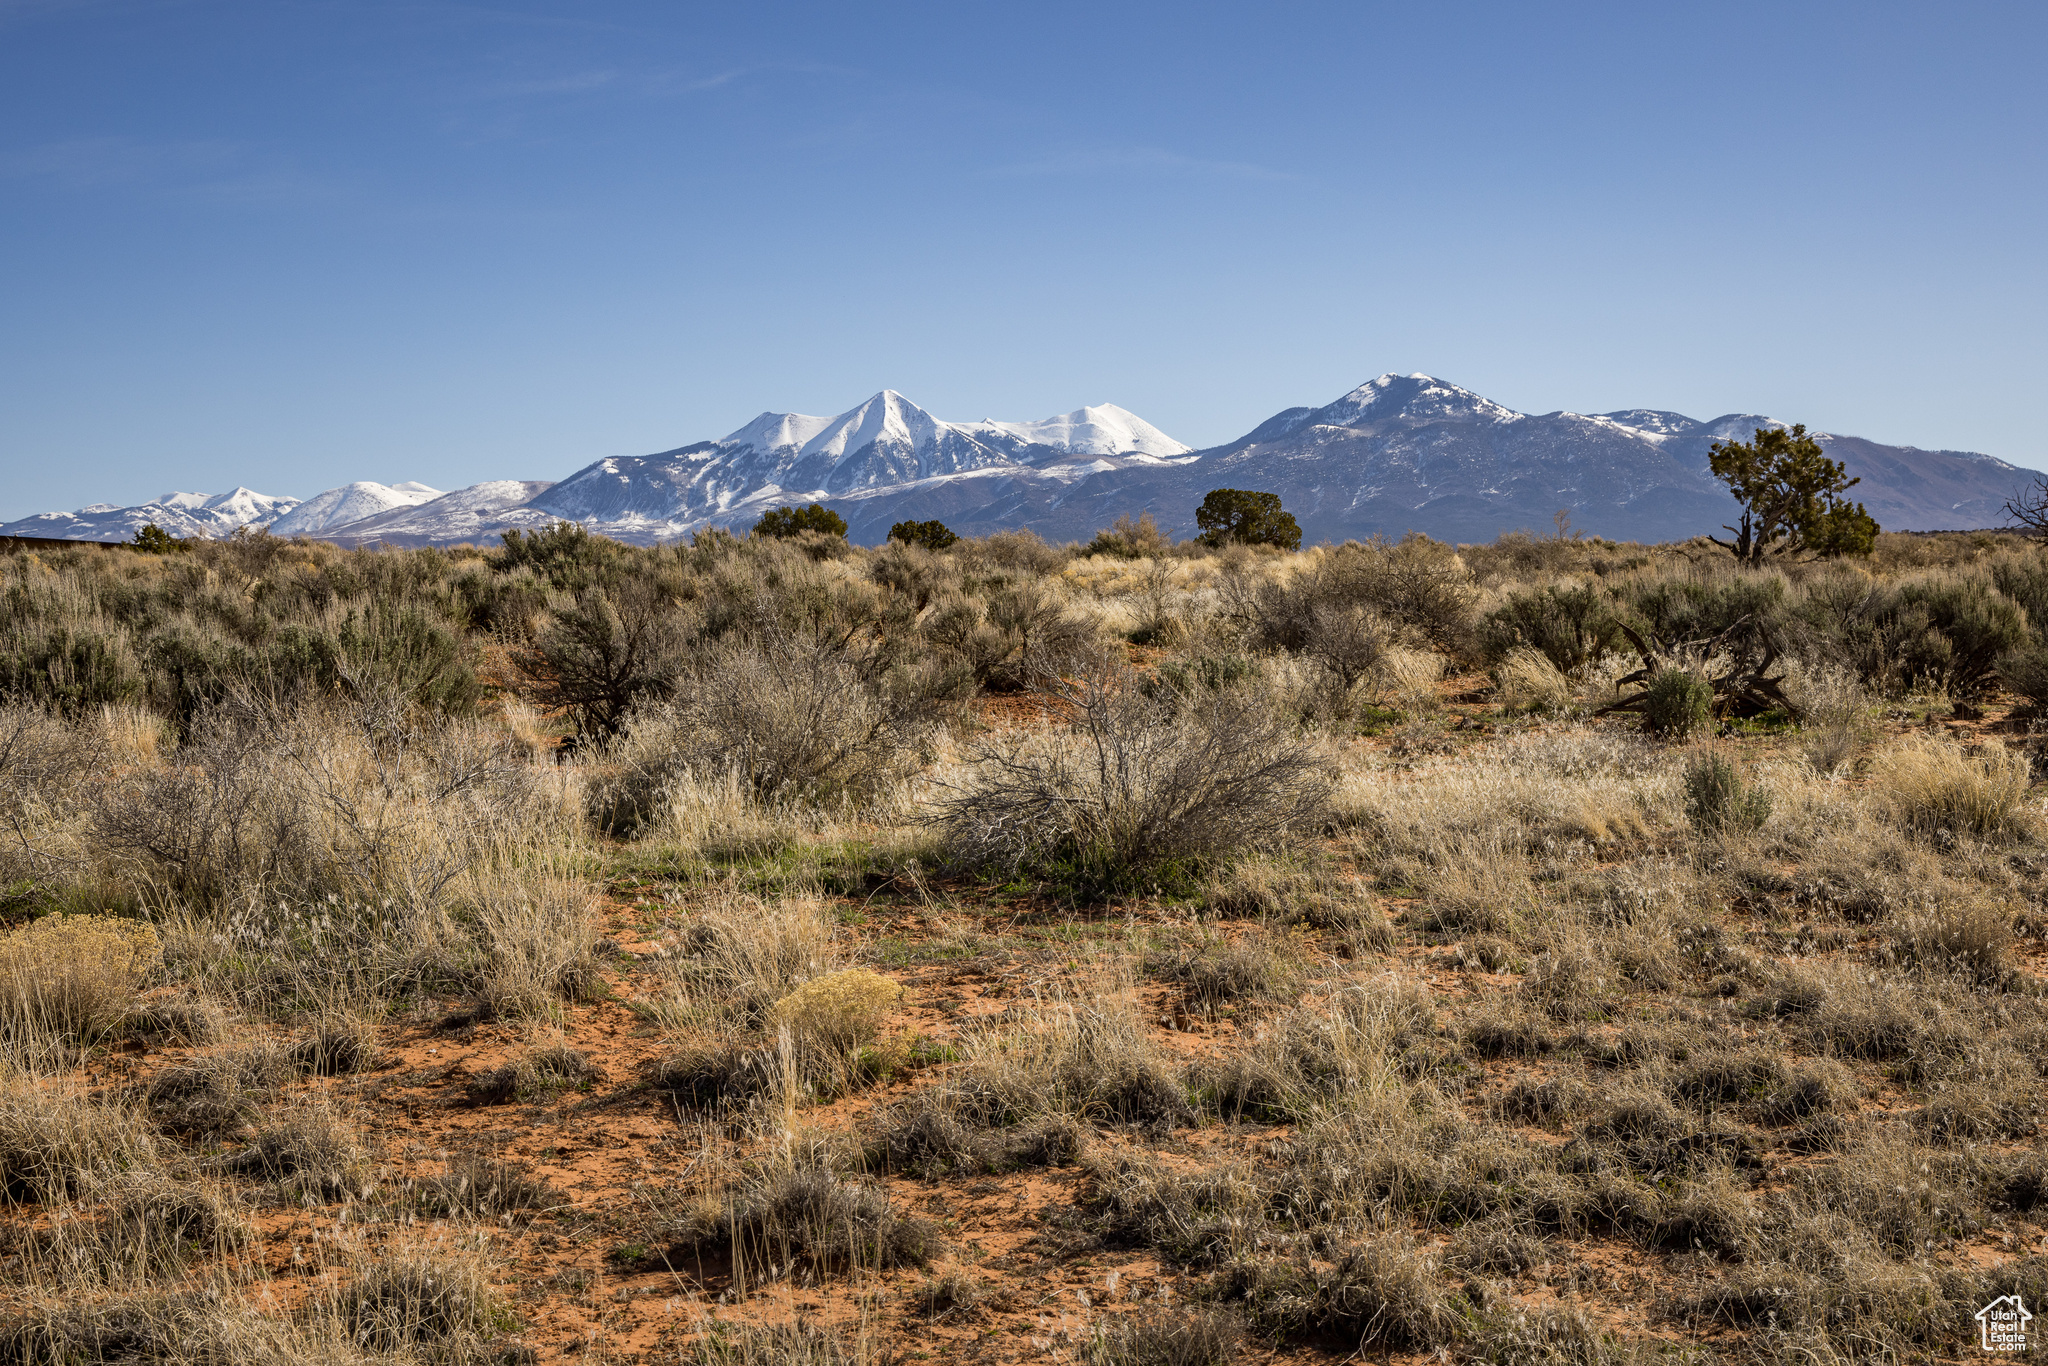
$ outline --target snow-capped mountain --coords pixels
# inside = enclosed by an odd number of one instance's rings
[[[785,503],[880,498],[935,483],[1029,474],[1060,485],[1095,472],[1188,459],[1191,449],[1114,404],[1088,407],[1037,422],[950,423],[937,418],[895,391],[887,390],[832,418],[767,412],[725,437],[650,456],[605,458],[577,472],[531,502],[533,511],[585,523],[627,539],[666,539],[709,525],[751,522],[767,509]]]
[[[642,544],[672,539],[715,525],[744,529],[773,507],[819,501],[845,516],[855,542],[879,543],[895,521],[937,518],[967,535],[1026,526],[1055,541],[1085,539],[1123,513],[1150,512],[1175,535],[1194,533],[1193,510],[1213,487],[1275,491],[1312,542],[1418,531],[1450,541],[1484,541],[1516,528],[1547,528],[1559,508],[1583,531],[1625,540],[1683,540],[1734,520],[1736,507],[1707,465],[1710,446],[1783,422],[1736,412],[1704,421],[1666,410],[1639,407],[1600,414],[1519,412],[1428,374],[1386,374],[1321,405],[1286,408],[1235,441],[1197,452],[1115,405],[1098,405],[1034,422],[946,422],[889,389],[834,417],[766,412],[727,436],[650,456],[600,458],[557,483],[497,479],[438,496],[424,485],[356,483],[300,503],[239,490],[223,495],[174,494],[139,508],[101,506],[22,519],[0,534],[125,541],[147,521],[181,536],[227,534],[240,525],[269,525],[280,534],[312,534],[347,545],[489,543],[506,531],[571,519],[599,533]],[[1889,446],[1855,437],[1818,432],[1822,445],[1862,481],[1851,493],[1888,529],[1917,530],[2001,525],[2003,503],[2033,474],[1987,455]]]
[[[415,506],[441,496],[441,491],[421,483],[408,481],[389,486],[371,481],[358,481],[313,496],[270,524],[269,531],[278,536],[315,535],[326,530],[362,520],[396,508]]]
[[[185,492],[170,492],[147,504],[127,508],[101,502],[72,512],[46,512],[0,526],[0,535],[95,541],[127,541],[146,525],[153,524],[173,536],[211,538],[229,535],[244,525],[265,527],[300,505],[296,498],[263,495],[241,486],[227,493],[215,495]]]
[[[1417,531],[1452,541],[1487,541],[1508,530],[1548,528],[1557,509],[1568,509],[1578,529],[1621,540],[1675,540],[1715,530],[1735,519],[1735,504],[1708,468],[1708,450],[1716,440],[1749,439],[1757,428],[1786,425],[1772,417],[1736,412],[1705,421],[1648,407],[1601,414],[1524,414],[1430,375],[1387,373],[1325,404],[1285,409],[1237,440],[1151,469],[1129,461],[1055,480],[1036,470],[1006,470],[980,481],[935,481],[825,500],[848,520],[855,540],[879,541],[894,520],[938,518],[965,535],[1025,525],[1054,541],[1084,539],[1122,513],[1148,511],[1177,536],[1194,534],[1193,511],[1209,488],[1254,488],[1278,493],[1311,542]],[[2001,525],[2003,502],[2032,474],[1983,454],[1886,446],[1860,438],[1820,433],[1821,444],[1862,481],[1852,492],[1886,528],[1909,530]]]
[[[401,506],[349,524],[334,526],[321,533],[319,538],[350,546],[369,545],[400,546],[494,542],[504,530],[519,526],[534,527],[552,524],[556,517],[527,509],[526,504],[552,487],[551,481],[493,480],[465,487],[414,506]]]

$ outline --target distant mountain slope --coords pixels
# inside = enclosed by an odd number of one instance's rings
[[[0,526],[0,535],[117,542],[130,540],[146,525],[153,524],[173,536],[212,538],[228,535],[243,525],[265,526],[299,506],[298,499],[259,494],[242,487],[217,495],[174,492],[133,508],[98,503],[74,512],[53,512],[31,516]]]
[[[503,531],[517,526],[534,527],[550,524],[556,517],[527,509],[525,505],[553,486],[549,481],[494,480],[453,491],[416,506],[399,507],[347,525],[331,528],[319,537],[349,546],[370,545],[412,546],[494,542]]]
[[[314,495],[269,525],[271,532],[278,536],[316,535],[331,528],[347,525],[397,508],[412,507],[441,496],[441,491],[417,482],[405,482],[389,486],[371,481],[359,481]]]

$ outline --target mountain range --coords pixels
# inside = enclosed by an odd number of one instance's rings
[[[1625,540],[1675,540],[1718,529],[1737,509],[1707,464],[1712,444],[1785,424],[1764,415],[1730,414],[1704,421],[1660,409],[1526,415],[1429,375],[1383,375],[1320,407],[1287,408],[1231,443],[1196,451],[1116,405],[1092,406],[1036,422],[946,422],[887,389],[836,417],[767,412],[725,437],[647,456],[602,458],[558,482],[497,479],[445,494],[421,484],[358,482],[302,501],[237,490],[225,495],[170,494],[150,504],[43,514],[0,526],[0,534],[123,541],[149,521],[178,536],[223,536],[242,524],[351,544],[423,545],[489,541],[507,530],[570,520],[627,542],[660,543],[715,525],[744,530],[771,507],[819,501],[841,513],[855,542],[878,543],[895,521],[937,518],[966,536],[1025,526],[1054,541],[1085,539],[1122,513],[1148,511],[1174,535],[1194,533],[1193,511],[1209,488],[1234,487],[1278,492],[1310,542],[1419,531],[1450,541],[1485,541],[1512,529],[1547,527],[1562,508],[1580,531]],[[2034,472],[1979,453],[1894,446],[1822,432],[1820,443],[1862,481],[1852,492],[1887,529],[1957,529],[2001,525],[2003,504]]]

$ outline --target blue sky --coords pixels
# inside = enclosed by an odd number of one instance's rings
[[[833,413],[891,386],[947,419],[1030,418],[1116,401],[1197,446],[1231,439],[1284,406],[1323,403],[1381,371],[1429,371],[1521,409],[1755,411],[1886,441],[1984,450],[2030,466],[2048,465],[2042,419],[2048,9],[2039,5],[1101,4],[711,4],[535,0],[0,0],[0,516],[237,485],[303,496],[358,477],[456,486],[492,477],[559,478],[598,456],[649,453],[729,431],[765,409]]]

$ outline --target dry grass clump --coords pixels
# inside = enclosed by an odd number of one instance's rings
[[[375,1172],[356,1130],[329,1106],[319,1102],[303,1102],[282,1110],[274,1119],[256,1128],[246,1148],[217,1160],[221,1171],[275,1182],[283,1194],[312,1200],[367,1199],[375,1187]]]
[[[1267,857],[1252,856],[1211,871],[1204,882],[1201,895],[1204,913],[1220,919],[1258,919],[1277,926],[1298,926],[1339,933],[1350,957],[1390,948],[1394,931],[1360,879],[1303,870]]]
[[[1290,938],[1256,930],[1228,939],[1213,933],[1148,954],[1144,965],[1149,976],[1181,986],[1189,1008],[1208,1014],[1239,1002],[1287,1000],[1299,995],[1303,987],[1299,947]]]
[[[755,1026],[763,1022],[774,1005],[811,978],[838,968],[832,921],[820,898],[804,896],[765,901],[733,894],[719,899],[685,930],[679,952],[660,963],[669,991],[651,1003],[655,1016],[673,1027]]]
[[[1528,1230],[1511,1215],[1499,1215],[1466,1223],[1457,1230],[1446,1253],[1446,1262],[1452,1268],[1487,1277],[1523,1275],[1547,1261],[1550,1251],[1543,1239]]]
[[[711,1001],[702,983],[682,987],[683,1007],[668,1003],[680,1032],[654,1069],[653,1082],[690,1108],[703,1111],[748,1104],[764,1097],[781,1097],[792,1103],[800,1097],[831,1098],[857,1086],[867,1070],[862,1049],[875,1041],[887,1012],[903,998],[903,988],[889,978],[857,967],[810,978],[764,1008],[747,1009],[748,1001]]]
[[[1548,1030],[1548,1021],[1514,998],[1491,1001],[1462,1013],[1458,1022],[1460,1036],[1467,1050],[1481,1058],[1525,1057],[1547,1051],[1552,1045]]]
[[[743,1266],[772,1278],[802,1263],[818,1270],[925,1266],[942,1246],[936,1227],[924,1219],[898,1211],[881,1188],[844,1181],[824,1165],[783,1165],[760,1175],[752,1186],[707,1196],[668,1232],[667,1261],[678,1267],[706,1256],[731,1256],[736,1269]]]
[[[516,1164],[485,1154],[463,1153],[450,1157],[442,1174],[424,1180],[417,1191],[421,1204],[436,1214],[521,1223],[543,1211],[569,1204],[568,1197],[543,1180],[536,1178]]]
[[[1199,1082],[1206,1101],[1227,1118],[1255,1117],[1270,1121],[1303,1120],[1334,1111],[1376,1107],[1401,1092],[1404,1072],[1429,1072],[1449,1058],[1437,1048],[1435,1016],[1426,991],[1389,977],[1337,991],[1322,1008],[1301,1007],[1286,1014],[1250,1046],[1205,1067]]]
[[[953,857],[965,865],[1039,878],[1088,897],[1192,880],[1201,866],[1277,843],[1289,834],[1321,824],[1331,784],[1331,768],[1315,742],[1301,735],[1262,698],[1243,688],[1148,692],[1127,672],[1095,672],[1075,686],[1058,685],[1054,698],[1072,719],[1067,731],[977,745],[970,779],[939,797],[934,814]]]
[[[1265,1205],[1269,1197],[1251,1164],[1240,1161],[1192,1171],[1175,1171],[1142,1149],[1088,1153],[1081,1161],[1088,1182],[1077,1213],[1064,1221],[1077,1228],[1070,1245],[1081,1251],[1105,1246],[1151,1248],[1182,1267],[1203,1268],[1229,1262],[1254,1251],[1266,1223]]]
[[[0,1196],[9,1201],[53,1202],[126,1173],[152,1168],[156,1160],[156,1143],[142,1118],[123,1106],[89,1098],[72,1086],[17,1075],[0,1079]]]
[[[0,934],[0,1048],[20,1062],[45,1063],[57,1060],[52,1051],[92,1043],[119,1026],[128,1017],[145,978],[160,956],[159,938],[151,925],[105,915],[51,914]]]
[[[345,1344],[305,1332],[215,1291],[159,1288],[106,1298],[39,1288],[15,1299],[0,1314],[0,1360],[25,1366],[53,1366],[57,1363],[167,1363],[196,1366],[236,1363],[250,1366],[357,1365],[363,1358]]]
[[[99,1239],[102,1259],[140,1277],[178,1268],[194,1258],[223,1255],[249,1246],[256,1233],[231,1191],[215,1184],[167,1181],[154,1174],[133,1174],[120,1181],[108,1197],[108,1208]]]
[[[1570,711],[1574,702],[1572,681],[1542,652],[1528,647],[1517,647],[1509,652],[1493,669],[1493,681],[1502,706],[1508,710],[1546,713],[1562,715]]]
[[[1853,673],[1841,668],[1825,667],[1796,667],[1787,673],[1785,691],[1803,730],[1801,749],[1812,769],[1823,777],[1833,776],[1853,764],[1869,743],[1871,728],[1871,700]]]
[[[290,1057],[297,1070],[304,1074],[319,1076],[341,1076],[372,1070],[378,1065],[382,1051],[377,1038],[376,1022],[361,1012],[331,1009],[314,1020],[305,1036],[290,1046]]]
[[[2012,949],[2014,938],[2010,915],[2002,908],[1974,900],[1959,904],[1939,905],[1899,915],[1890,926],[1892,951],[1900,962],[1928,970],[1958,974],[1982,986],[2001,986],[2012,980]]]
[[[1195,1114],[1184,1079],[1162,1054],[1124,1001],[1101,997],[1059,1003],[1028,1013],[1007,1028],[998,1022],[967,1033],[962,1042],[966,1065],[950,1083],[958,1108],[981,1124],[1009,1126],[1061,1115],[1081,1124],[1127,1125],[1144,1130],[1163,1131],[1193,1123]]]
[[[518,1019],[545,1018],[562,999],[584,999],[599,985],[593,954],[597,935],[593,917],[594,895],[588,887],[565,878],[529,875],[516,880],[497,874],[478,883],[471,910],[484,959],[476,999],[476,1013],[483,1017]]]
[[[727,1323],[715,1320],[691,1347],[688,1360],[696,1366],[863,1366],[873,1358],[860,1342],[849,1349],[831,1329],[804,1321],[782,1324]]]
[[[419,1347],[444,1356],[475,1348],[494,1333],[504,1313],[490,1283],[488,1263],[476,1252],[445,1247],[383,1247],[361,1250],[351,1260],[346,1281],[310,1305],[312,1321],[330,1326],[343,1340],[383,1353]]]
[[[143,1095],[151,1118],[166,1131],[186,1137],[213,1137],[237,1133],[258,1113],[261,1103],[299,1072],[303,1054],[265,1037],[237,1047],[213,1049],[187,1058],[156,1073]]]
[[[218,1002],[202,998],[162,997],[143,1001],[133,1008],[121,1025],[120,1032],[132,1038],[154,1043],[170,1042],[190,1047],[205,1047],[217,1043],[228,1028],[228,1012]]]
[[[1438,1261],[1403,1233],[1389,1233],[1333,1250],[1328,1261],[1318,1262],[1304,1255],[1285,1261],[1277,1259],[1239,1264],[1225,1271],[1226,1293],[1242,1300],[1252,1326],[1278,1335],[1329,1334],[1361,1348],[1431,1351],[1451,1345],[1468,1332],[1474,1321],[1473,1307],[1444,1281]]]
[[[1993,742],[1974,757],[1948,741],[1912,735],[1881,751],[1874,760],[1874,784],[1900,826],[1924,836],[1996,836],[2014,829],[2021,816],[2031,775],[2027,758]]]
[[[1173,1311],[1123,1316],[1098,1325],[1085,1350],[1087,1366],[1226,1366],[1237,1359],[1244,1348],[1244,1327],[1236,1316],[1218,1308],[1191,1306]]]
[[[514,1100],[532,1101],[581,1086],[603,1075],[603,1069],[594,1064],[585,1054],[560,1042],[530,1048],[514,1059],[473,1077],[464,1088],[472,1101],[485,1105],[505,1104]]]
[[[962,1270],[955,1268],[929,1275],[912,1288],[906,1298],[913,1310],[930,1320],[939,1321],[951,1316],[973,1312],[984,1294],[982,1284]]]
[[[879,1169],[931,1178],[953,1174],[1001,1173],[1025,1168],[1071,1165],[1085,1150],[1089,1133],[1072,1117],[1058,1116],[1026,1121],[1008,1127],[987,1118],[987,1095],[969,1086],[956,1089],[944,1086],[925,1088],[886,1110],[870,1128],[868,1157]]]

